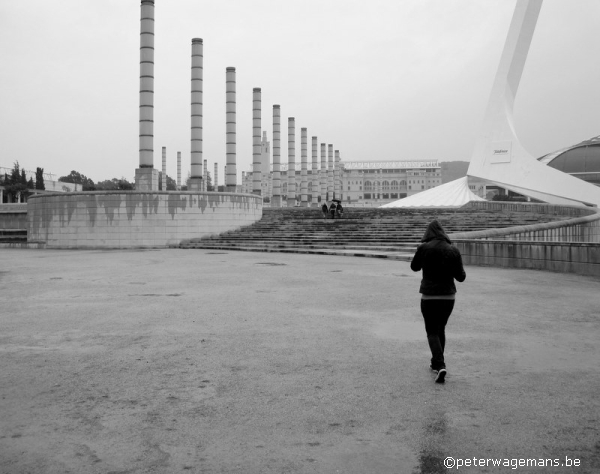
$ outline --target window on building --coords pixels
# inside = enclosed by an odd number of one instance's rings
[[[389,190],[390,186],[390,185],[389,181],[386,180],[382,182],[382,186],[383,190]]]
[[[364,186],[365,190],[371,190],[372,188],[372,183],[369,181],[365,181]]]
[[[391,183],[391,189],[398,189],[399,185],[398,186],[398,181],[394,180]]]

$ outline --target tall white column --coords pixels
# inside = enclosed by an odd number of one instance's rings
[[[237,179],[236,156],[236,71],[234,67],[226,67],[226,151],[225,190],[228,192],[236,192]]]
[[[154,84],[154,12],[155,8],[154,0],[141,0],[141,9],[140,50],[140,79],[139,126],[139,168],[136,169],[135,175],[136,191],[149,191],[158,189],[158,171],[153,168],[153,136]]]
[[[301,207],[308,207],[307,177],[307,128],[301,128],[301,170],[300,193],[301,197],[300,204]]]
[[[287,200],[287,207],[295,207],[295,191],[296,187],[295,174],[295,118],[289,116],[288,121],[288,162],[287,181],[288,185]]]
[[[203,172],[202,159],[203,119],[203,40],[195,37],[192,41],[191,91],[191,168],[190,191],[202,191],[203,186],[202,179]]]
[[[181,152],[178,151],[177,154],[177,189],[180,190],[181,190]]]
[[[334,166],[333,149],[333,144],[328,144],[328,159],[327,182],[327,186],[328,198],[329,200],[333,199],[334,185],[334,181],[333,170]]]
[[[261,195],[261,88],[254,88],[253,91],[253,165],[252,188],[252,194]]]
[[[323,202],[327,200],[327,175],[326,152],[326,144],[321,142],[321,148],[320,152],[321,158],[321,166],[320,179],[321,187],[320,185],[321,193],[321,198]]]
[[[281,186],[280,163],[280,155],[281,151],[280,140],[280,105],[273,105],[273,183],[273,187],[271,205],[273,207],[281,207]]]
[[[312,148],[311,152],[312,164],[312,174],[311,178],[312,184],[312,207],[318,207],[319,203],[320,191],[320,187],[318,165],[318,140],[316,136],[312,136]]]
[[[167,177],[166,170],[166,147],[162,147],[162,168],[161,187],[162,191],[166,191],[167,189],[167,180],[166,175]]]
[[[342,178],[341,180],[342,175],[340,167],[340,153],[338,149],[333,152],[335,153],[334,182],[334,194],[336,198],[342,200]]]

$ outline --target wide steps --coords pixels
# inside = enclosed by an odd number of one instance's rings
[[[474,231],[552,221],[565,218],[560,216],[537,215],[527,212],[502,213],[467,209],[400,209],[354,208],[346,209],[342,219],[325,219],[318,208],[286,208],[276,209],[266,208],[260,221],[240,229],[209,238],[195,239],[179,246],[187,248],[200,248],[212,250],[256,251],[269,252],[310,253],[328,255],[345,255],[410,260],[429,222],[435,218],[442,224],[448,233]]]
[[[0,229],[0,243],[16,243],[27,242],[27,233],[26,229]]]

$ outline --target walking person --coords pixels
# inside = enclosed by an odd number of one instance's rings
[[[466,275],[463,267],[461,255],[458,249],[454,246],[437,220],[433,220],[429,225],[411,262],[411,269],[416,272],[422,270],[422,278],[419,292],[422,294],[421,305],[421,310],[424,320],[427,337],[432,356],[430,368],[436,372],[435,382],[444,383],[447,371],[444,358],[445,340],[445,328],[454,307],[456,288],[454,280],[461,282],[465,281]]]

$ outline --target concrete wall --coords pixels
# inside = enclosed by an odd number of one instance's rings
[[[526,212],[534,214],[549,214],[565,216],[565,219],[552,222],[470,232],[453,233],[452,238],[457,239],[475,239],[498,240],[529,241],[574,242],[600,243],[600,211],[596,208],[541,204],[483,202],[472,202],[466,206],[479,210]]]
[[[464,264],[535,269],[595,276],[600,277],[600,211],[595,208],[541,204],[486,202],[478,202],[467,205],[472,208],[491,210],[501,212],[505,210],[543,214],[548,213],[567,216],[565,220],[546,223],[470,232],[454,233],[449,236],[462,253]]]
[[[50,192],[82,192],[82,184],[69,183],[60,181],[53,181],[44,179],[44,183],[45,191]]]
[[[0,229],[9,229],[13,230],[20,229],[27,229],[27,204],[0,204]]]
[[[460,250],[463,257],[463,263],[475,265],[534,269],[594,276],[600,277],[600,244],[541,242],[475,240],[457,240],[452,241]]]
[[[174,246],[188,239],[214,235],[251,224],[262,217],[262,197],[252,195],[227,193],[169,192],[145,192],[107,191],[36,195],[29,198],[27,219],[28,243],[45,242],[47,248],[129,248]]]
[[[547,214],[578,217],[592,215],[596,214],[598,209],[590,207],[561,205],[542,203],[508,202],[504,201],[472,201],[462,207],[489,211],[508,212],[525,212],[539,214]]]

